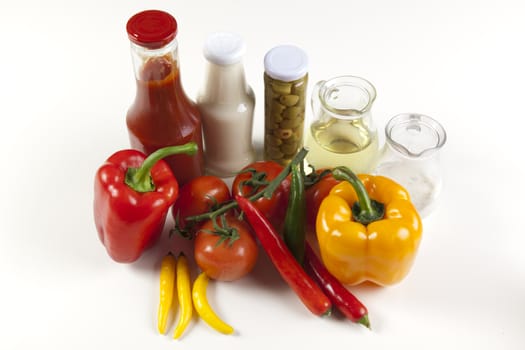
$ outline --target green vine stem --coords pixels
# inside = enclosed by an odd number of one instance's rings
[[[273,180],[269,182],[266,188],[248,197],[248,199],[252,202],[264,197],[264,198],[270,199],[277,188],[278,188],[281,183],[290,173],[292,167],[303,162],[308,152],[305,148],[302,148],[291,161]],[[217,217],[238,206],[237,202],[233,200],[213,211],[198,215],[186,217],[186,222],[198,222],[209,219],[214,219]]]

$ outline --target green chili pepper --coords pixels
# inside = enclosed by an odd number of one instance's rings
[[[305,252],[305,239],[306,233],[305,226],[306,200],[304,186],[304,173],[303,162],[294,165],[291,170],[291,184],[289,200],[285,220],[283,236],[286,244],[297,261],[302,264]]]

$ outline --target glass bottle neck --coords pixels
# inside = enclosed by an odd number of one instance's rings
[[[148,81],[165,79],[170,73],[174,73],[178,76],[179,67],[178,50],[178,41],[175,39],[161,48],[157,49],[149,49],[131,42],[131,52],[132,60],[135,76],[137,80],[144,80]]]
[[[228,65],[219,65],[208,61],[206,71],[204,84],[200,96],[200,101],[219,101],[227,103],[235,101],[249,93],[250,89],[246,81],[244,67],[242,61]]]

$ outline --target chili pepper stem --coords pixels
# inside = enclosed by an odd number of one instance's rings
[[[165,147],[158,150],[150,154],[139,168],[128,168],[125,177],[125,183],[137,192],[150,192],[155,190],[155,185],[152,180],[151,175],[151,169],[158,161],[168,156],[179,154],[193,155],[197,152],[198,148],[197,144],[194,142],[188,142],[188,143],[181,145]]]
[[[349,182],[355,190],[358,200],[352,209],[354,218],[357,221],[365,225],[383,218],[384,214],[384,204],[371,200],[361,180],[347,167],[343,166],[340,166],[333,169],[332,174],[335,179]]]
[[[371,329],[371,326],[368,315],[366,314],[356,322],[362,325],[363,325],[369,329]]]

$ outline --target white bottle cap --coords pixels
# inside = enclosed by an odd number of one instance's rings
[[[240,61],[246,52],[246,46],[242,37],[237,34],[229,32],[217,32],[208,36],[204,45],[203,52],[206,59],[211,62],[220,65],[228,65],[236,63]]]
[[[282,45],[272,48],[265,56],[264,61],[265,71],[271,78],[288,82],[299,79],[306,75],[308,71],[308,58],[305,52],[301,48],[291,45]]]

